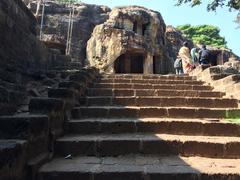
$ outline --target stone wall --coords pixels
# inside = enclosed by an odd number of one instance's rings
[[[36,37],[36,22],[35,18],[32,14],[27,8],[21,0],[0,0],[0,42],[1,46],[0,51],[0,114],[10,114],[16,111],[17,106],[24,98],[26,94],[26,89],[25,85],[32,73],[39,71],[45,70],[47,68],[48,52],[44,46],[40,43]]]
[[[209,65],[202,66],[198,66],[195,70],[191,72],[191,75],[195,76],[200,80],[204,81],[209,84],[213,86],[215,91],[219,91],[224,92],[226,97],[240,99],[240,59],[235,57],[231,57],[228,62],[224,63],[223,65],[213,66],[210,67]]]

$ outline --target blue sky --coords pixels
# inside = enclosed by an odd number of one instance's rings
[[[188,5],[184,5],[179,7],[175,7],[174,5],[176,1],[174,0],[83,0],[84,3],[103,5],[105,5],[111,8],[116,6],[135,5],[139,5],[160,12],[163,17],[166,24],[175,26],[179,25],[188,24],[197,25],[208,24],[218,26],[221,30],[220,34],[225,37],[228,47],[233,50],[233,52],[240,56],[240,28],[236,30],[237,24],[233,22],[237,14],[237,11],[229,12],[227,8],[218,8],[216,12],[207,12],[206,8],[206,4],[203,4],[197,7],[192,8]],[[202,0],[206,3],[209,0]]]

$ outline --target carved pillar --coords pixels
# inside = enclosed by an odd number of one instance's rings
[[[153,56],[149,53],[148,53],[145,58],[144,61],[144,65],[143,70],[144,68],[144,74],[153,74]]]

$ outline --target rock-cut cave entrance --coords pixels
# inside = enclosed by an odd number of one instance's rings
[[[143,73],[143,70],[144,56],[145,58],[144,54],[136,53],[127,53],[120,56],[116,59],[114,63],[114,67],[115,73]]]

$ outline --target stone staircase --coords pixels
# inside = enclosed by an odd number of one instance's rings
[[[200,82],[189,76],[161,75],[104,75],[87,90],[87,96],[79,99],[80,106],[76,107],[72,110],[72,118],[66,125],[67,135],[57,140],[55,144],[56,158],[41,168],[38,175],[38,180],[160,180],[240,180],[240,126],[224,120],[226,118],[237,117],[240,113],[238,107],[238,100],[222,98],[224,93],[212,91],[212,87]]]

